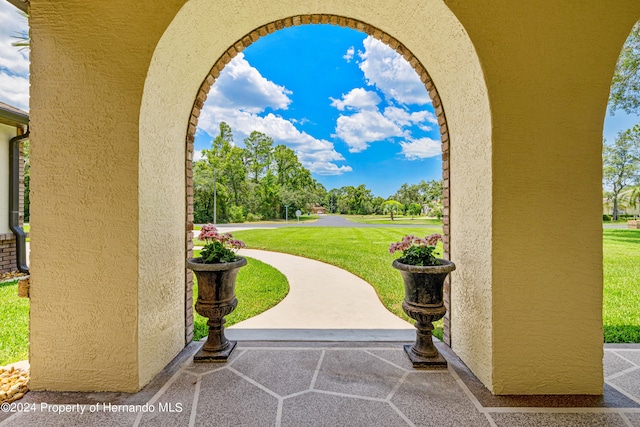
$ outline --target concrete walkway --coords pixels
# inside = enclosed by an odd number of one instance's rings
[[[321,262],[297,256],[274,252],[244,249],[239,254],[259,260],[274,267],[283,273],[289,281],[290,291],[283,301],[266,312],[237,324],[227,329],[227,336],[231,339],[245,340],[362,341],[411,341],[415,339],[415,329],[413,325],[399,318],[387,310],[380,301],[372,286],[358,277],[337,267]]]

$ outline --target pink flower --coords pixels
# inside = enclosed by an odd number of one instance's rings
[[[231,233],[220,234],[216,227],[211,224],[207,224],[202,226],[202,227],[197,239],[213,243],[214,242],[220,242],[225,246],[237,249],[244,248],[246,247],[245,243],[240,240],[234,239]]]

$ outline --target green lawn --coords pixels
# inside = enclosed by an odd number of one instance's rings
[[[25,298],[19,298],[17,295],[17,281],[0,284],[0,366],[16,362],[22,360],[28,359],[28,342],[29,332],[28,328],[29,310],[29,300]]]
[[[257,260],[247,257],[248,264],[239,271],[236,282],[236,296],[239,302],[237,308],[229,315],[225,317],[227,327],[259,314],[276,305],[286,296],[289,290],[289,285],[285,276],[279,271],[272,267]],[[207,319],[196,313],[194,308],[194,340],[199,340],[208,335]],[[197,280],[194,274],[194,307],[197,294]],[[195,251],[194,256],[198,256],[199,251]]]
[[[395,215],[393,222],[388,215],[344,215],[345,218],[351,222],[359,223],[383,225],[391,224],[396,225],[407,225],[411,226],[426,225],[436,227],[442,227],[442,220],[417,216],[415,217],[399,215]]]
[[[403,287],[401,277],[390,265],[395,256],[387,253],[389,243],[399,240],[403,235],[411,233],[421,236],[434,230],[422,228],[400,228],[286,228],[270,230],[246,230],[235,233],[236,237],[245,241],[249,247],[285,252],[320,260],[343,268],[361,277],[375,288],[382,303],[393,313],[408,320],[401,308],[403,296]],[[640,342],[640,230],[606,229],[604,233],[604,293],[603,316],[605,342]],[[442,332],[440,325],[436,324],[435,336],[441,336]],[[330,242],[330,244],[318,244],[318,242]]]
[[[288,253],[322,261],[338,266],[362,278],[374,287],[381,301],[391,312],[404,319],[413,322],[403,311],[401,306],[404,296],[404,289],[401,275],[390,266],[397,255],[391,255],[388,251],[390,243],[401,240],[404,235],[412,233],[421,236],[440,230],[422,227],[416,228],[356,228],[342,227],[338,228],[314,227],[304,228],[288,227],[268,230],[244,230],[234,233],[234,237],[245,241],[248,247],[255,249],[263,249]],[[442,337],[441,321],[435,324],[434,335]]]
[[[303,228],[290,227],[270,230],[245,230],[234,233],[235,237],[245,240],[250,247],[286,252],[324,261],[341,267],[361,277],[373,285],[385,306],[396,315],[408,320],[402,311],[403,288],[400,276],[390,265],[395,256],[388,254],[387,250],[390,243],[398,240],[407,233],[422,235],[435,231],[424,227],[414,228]],[[640,342],[640,251],[640,230],[604,229],[604,292],[603,317],[605,342]],[[250,317],[271,307],[284,298],[288,291],[288,284],[283,275],[276,270],[256,260],[249,259],[249,264],[240,271],[236,291],[240,304],[234,313],[227,317],[228,326]],[[29,300],[17,297],[17,284],[0,283],[0,366],[28,358],[28,334]],[[206,335],[206,320],[195,315],[196,340]],[[437,335],[442,334],[440,330],[433,331]]]
[[[605,342],[640,342],[640,230],[612,229],[604,229],[604,292],[603,315]]]

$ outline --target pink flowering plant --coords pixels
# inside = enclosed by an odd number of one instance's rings
[[[397,251],[402,251],[402,256],[397,260],[403,264],[419,266],[434,266],[440,264],[434,253],[437,243],[442,240],[442,235],[435,233],[422,238],[412,235],[407,235],[399,242],[390,244],[389,253],[393,254]]]
[[[227,262],[233,262],[238,260],[237,251],[242,248],[246,247],[245,242],[233,238],[232,234],[228,233],[220,234],[215,226],[211,224],[207,224],[202,226],[198,239],[206,242],[201,254],[202,263],[209,264]]]

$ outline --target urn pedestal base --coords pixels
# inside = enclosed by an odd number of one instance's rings
[[[418,369],[422,368],[423,369],[427,368],[430,369],[447,369],[447,362],[442,355],[438,352],[435,356],[431,357],[425,357],[418,354],[413,351],[413,344],[404,344],[404,349],[413,365],[414,368]]]
[[[229,340],[228,343],[229,344],[226,348],[216,351],[208,351],[204,349],[204,343],[202,348],[195,354],[193,360],[198,363],[213,362],[226,362],[235,348],[237,342]]]

